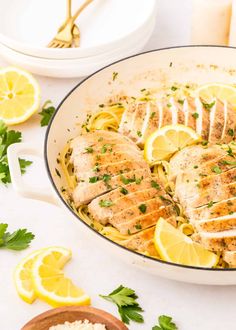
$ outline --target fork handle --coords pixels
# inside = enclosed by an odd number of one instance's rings
[[[71,14],[71,0],[67,0],[67,20],[69,17],[70,19],[72,15]]]
[[[71,18],[71,23],[74,23],[77,18],[80,14],[93,0],[86,0],[76,12]]]

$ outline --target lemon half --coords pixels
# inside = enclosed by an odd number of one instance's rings
[[[37,111],[39,107],[40,101],[40,90],[39,86],[37,82],[31,74],[21,69],[13,67],[8,67],[0,69],[0,120],[3,120],[7,125],[11,125],[18,124],[25,121]]]

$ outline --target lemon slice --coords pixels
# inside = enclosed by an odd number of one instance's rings
[[[226,101],[229,103],[236,109],[236,88],[231,85],[224,84],[218,83],[213,83],[211,84],[206,84],[199,87],[196,91],[197,94],[202,98],[208,102],[210,102],[214,100],[214,99],[218,99],[222,101]]]
[[[38,110],[39,106],[40,98],[40,90],[38,84],[31,74],[18,68],[12,67],[8,67],[6,68],[0,69],[0,120],[2,120],[8,125],[12,125],[20,123],[25,121]]]
[[[70,279],[64,276],[62,269],[66,262],[71,259],[71,254],[70,250],[60,247],[52,247],[47,249],[41,253],[37,256],[33,263],[31,272],[34,289],[38,297],[49,304],[54,307],[73,305],[90,305],[90,300],[89,296],[85,294],[83,290],[75,286]]]
[[[218,256],[215,254],[207,250],[199,244],[191,240],[191,238],[185,235],[162,218],[160,218],[157,223],[154,236],[154,243],[157,250],[163,260],[179,264],[200,267],[213,267],[217,264],[218,260]]]
[[[189,145],[193,144],[199,141],[201,138],[194,130],[188,127],[183,125],[178,124],[176,125],[169,125],[165,126],[158,130],[152,133],[148,138],[145,143],[144,152],[144,156],[147,161],[152,164],[158,161],[162,160],[166,160],[170,158],[174,153]]]
[[[14,278],[16,289],[19,295],[25,302],[32,304],[37,297],[37,296],[34,289],[32,280],[31,275],[31,271],[33,263],[36,258],[42,251],[42,249],[34,252],[30,254],[19,263],[16,268],[14,274]]]

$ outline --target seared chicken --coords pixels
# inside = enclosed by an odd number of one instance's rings
[[[236,159],[231,148],[217,145],[208,147],[196,146],[188,147],[177,153],[170,162],[171,168],[172,178],[175,177],[174,173],[177,172],[175,183],[175,194],[174,199],[178,201],[184,208],[185,213],[196,230],[195,239],[208,249],[214,251],[224,251],[224,255],[229,259],[229,255],[226,251],[236,251]]]
[[[109,224],[118,229],[121,234],[126,234],[130,235],[155,226],[159,217],[170,218],[176,216],[176,211],[169,195],[167,195],[161,184],[152,175],[149,167],[136,144],[124,136],[114,132],[104,131],[95,131],[95,132],[80,136],[70,142],[70,147],[72,151],[70,160],[74,168],[74,174],[77,180],[77,185],[72,193],[72,197],[76,207],[85,204],[89,204],[88,209],[91,216],[97,221],[104,225]]]
[[[136,143],[142,147],[147,137],[156,130],[164,126],[174,124],[183,124],[192,128],[205,140],[209,141],[211,143],[227,143],[233,140],[236,124],[236,113],[230,104],[222,103],[219,99],[209,104],[198,98],[176,99],[172,97],[154,101],[152,100],[133,103],[124,111],[119,128],[120,133],[129,137]]]

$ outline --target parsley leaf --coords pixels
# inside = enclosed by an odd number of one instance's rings
[[[165,315],[161,315],[160,317],[159,315],[158,322],[159,324],[152,327],[152,330],[178,330],[178,329],[175,323],[173,322],[171,317]]]
[[[53,106],[51,101],[49,100],[47,100],[42,107],[42,111],[38,114],[42,116],[40,123],[41,125],[41,127],[46,126],[49,124],[51,118],[55,111],[55,107]]]
[[[136,295],[135,291],[129,288],[128,288],[121,285],[120,286],[108,295],[101,295],[99,296],[107,300],[116,304],[118,308],[118,311],[120,315],[123,322],[127,324],[129,324],[131,320],[138,323],[143,323],[144,321],[143,316],[139,313],[144,311],[143,310],[139,305],[137,301],[138,296]]]
[[[32,161],[30,161],[23,159],[19,159],[20,167],[21,169],[21,173],[24,174],[26,172],[26,168],[32,164]]]
[[[127,195],[128,194],[128,190],[126,188],[122,187],[120,190],[120,191],[123,195]]]
[[[162,188],[160,186],[156,181],[152,180],[151,182],[151,186],[156,189],[159,190]]]
[[[202,100],[202,104],[205,109],[209,111],[211,110],[211,108],[215,105],[215,101],[214,101],[210,103],[206,103],[203,101]]]
[[[216,173],[217,174],[221,174],[222,172],[221,168],[219,166],[215,166],[211,168],[211,171]]]
[[[199,118],[199,114],[195,112],[195,113],[192,114],[192,117],[195,119]]]
[[[4,184],[11,183],[11,179],[10,174],[8,163],[7,152],[8,147],[12,144],[21,142],[22,137],[21,132],[12,130],[8,130],[7,126],[5,125],[3,121],[0,121],[0,181],[4,183]],[[26,167],[27,167],[33,163],[31,162],[23,159],[19,159],[20,166],[22,175],[26,172]]]
[[[139,208],[139,210],[143,213],[145,213],[147,208],[146,204],[140,204],[138,208]]]
[[[27,231],[27,229],[19,229],[10,234],[11,233],[7,232],[8,224],[0,223],[0,248],[5,248],[13,250],[22,250],[28,247],[30,243],[34,238],[35,237],[32,233]]]
[[[100,200],[99,202],[99,206],[102,207],[109,207],[113,205],[114,203],[112,201],[106,200]]]
[[[113,72],[112,76],[112,80],[115,81],[116,80],[118,76],[118,72]]]

